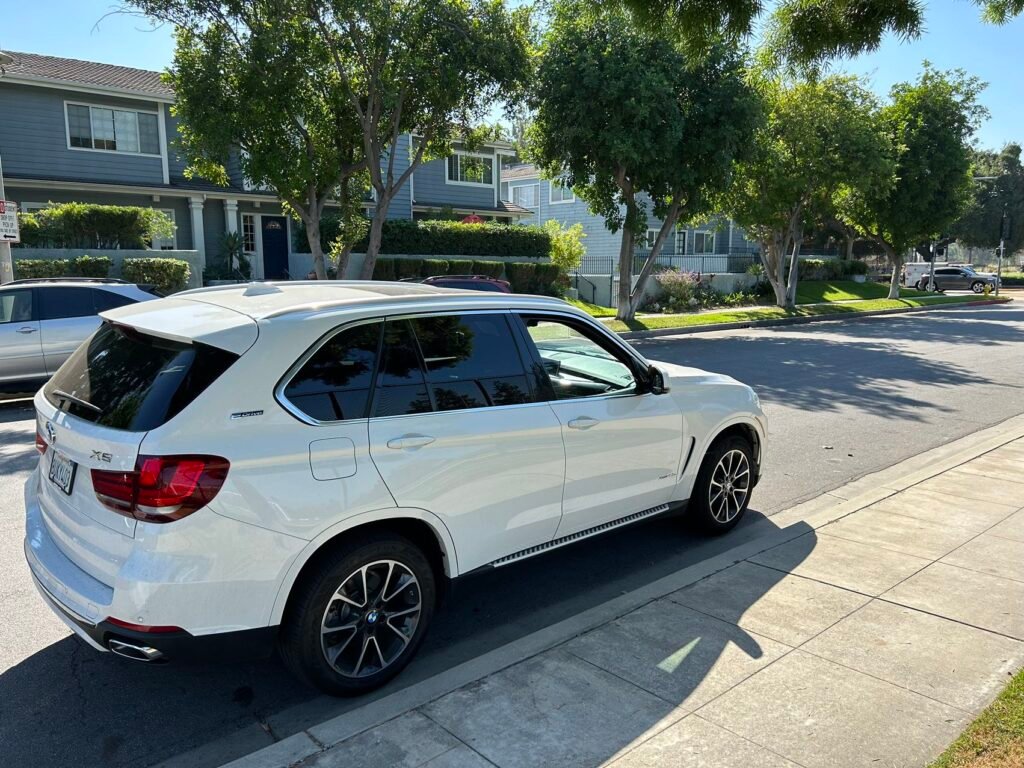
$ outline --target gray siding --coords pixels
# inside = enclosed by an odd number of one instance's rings
[[[480,207],[493,208],[495,204],[495,190],[500,182],[499,175],[499,159],[490,148],[483,148],[475,154],[494,155],[494,183],[487,185],[470,185],[447,183],[447,158],[438,159],[422,164],[414,173],[414,189],[415,201],[417,205],[441,206],[446,205],[462,207]]]
[[[412,194],[410,185],[408,182],[400,188],[388,207],[387,218],[408,220],[412,218]],[[397,145],[394,150],[393,176],[396,181],[406,170],[410,164],[409,143],[409,138],[407,134],[403,134],[398,140]],[[381,160],[382,175],[387,173],[388,159],[384,156]]]
[[[157,103],[78,93],[48,88],[37,88],[6,83],[0,80],[0,154],[3,158],[5,175],[9,177],[23,176],[132,184],[163,184],[162,160],[158,157],[140,156],[123,153],[72,149],[68,147],[64,100],[101,105],[154,111]]]
[[[184,180],[187,163],[185,159],[175,148],[175,144],[178,138],[178,119],[171,114],[172,108],[168,105],[163,105],[166,121],[166,131],[168,146],[168,159],[169,177],[172,182]]]
[[[226,231],[224,201],[207,199],[203,209],[203,223],[206,259],[209,264],[221,255],[221,239]]]

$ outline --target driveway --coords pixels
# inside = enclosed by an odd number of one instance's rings
[[[748,521],[724,540],[697,539],[678,519],[657,520],[466,580],[440,614],[418,658],[388,690],[398,689],[709,557],[743,540],[751,522],[863,475],[1024,411],[1024,309],[1009,305],[972,309],[962,308],[843,322],[660,338],[634,342],[647,357],[728,373],[756,387],[771,422],[765,478],[755,493]],[[296,685],[276,661],[240,665],[145,667],[87,651],[44,606],[31,586],[21,553],[22,519],[21,485],[34,462],[31,413],[24,406],[0,406],[0,603],[0,739],[8,764],[139,766],[170,760],[182,766],[215,765],[365,702],[328,699]]]

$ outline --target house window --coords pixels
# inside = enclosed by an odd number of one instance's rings
[[[539,184],[516,186],[512,188],[512,202],[524,208],[533,208],[537,207],[538,190]]]
[[[449,183],[477,184],[489,186],[493,185],[493,158],[461,154],[456,154],[449,157],[447,161],[447,179]]]
[[[256,231],[255,216],[252,214],[242,214],[242,245],[244,254],[255,254],[257,250],[256,239]]]
[[[645,234],[641,242],[641,247],[647,250],[653,249],[658,235],[659,229],[647,229]]]
[[[68,143],[71,148],[90,149],[134,154],[161,155],[159,137],[158,116],[154,113],[70,103],[66,103],[68,135]]]
[[[705,254],[711,254],[715,253],[715,233],[709,232],[696,231],[694,234],[694,244],[693,253],[698,255]]]
[[[552,181],[550,187],[550,202],[553,204],[574,202],[576,198],[574,190],[570,187],[564,186],[556,181]]]
[[[176,226],[171,238],[154,238],[151,243],[152,250],[177,250],[177,244],[176,237],[177,233]],[[171,221],[175,225],[175,212],[171,209],[160,209]]]

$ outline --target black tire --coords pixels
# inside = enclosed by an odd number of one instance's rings
[[[433,568],[422,550],[406,538],[386,531],[363,535],[341,543],[316,561],[295,587],[279,634],[279,650],[284,662],[297,677],[331,695],[353,696],[378,688],[396,676],[414,656],[430,624],[436,602],[436,588]],[[401,629],[412,631],[404,647],[398,647],[405,635],[391,622],[399,621],[387,612],[397,614],[412,605],[414,591],[419,601],[419,611],[401,617]],[[328,660],[327,652],[333,652],[347,640],[349,644],[334,658],[349,674],[344,674]],[[321,646],[322,626],[338,625],[334,635],[327,633]],[[367,656],[353,660],[359,643]],[[365,566],[367,588],[362,593],[362,570]],[[344,627],[351,624],[358,626],[350,636]],[[344,588],[352,598],[336,597]],[[385,590],[395,594],[382,603]],[[361,599],[365,605],[358,607],[353,604]],[[405,581],[407,573],[416,581]],[[381,579],[392,579],[380,587]]]
[[[917,290],[922,291],[926,291],[928,286],[928,280],[923,278],[915,285]]]
[[[975,281],[970,286],[972,291],[976,294],[980,294],[984,292],[985,283],[981,281]]]
[[[689,513],[696,525],[708,534],[717,535],[725,533],[737,525],[742,518],[747,508],[753,488],[755,467],[752,447],[747,439],[733,434],[716,440],[706,454],[700,468],[689,502]],[[712,486],[716,471],[723,459],[737,451],[743,454],[747,473],[744,497],[736,510],[727,500],[727,511],[733,516],[722,515],[718,493]]]

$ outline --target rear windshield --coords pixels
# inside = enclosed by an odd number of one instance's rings
[[[75,352],[44,387],[44,395],[51,404],[78,417],[106,427],[130,431],[146,431],[159,427],[180,412],[197,397],[237,359],[238,355],[200,343],[186,344],[158,338],[107,322]]]

